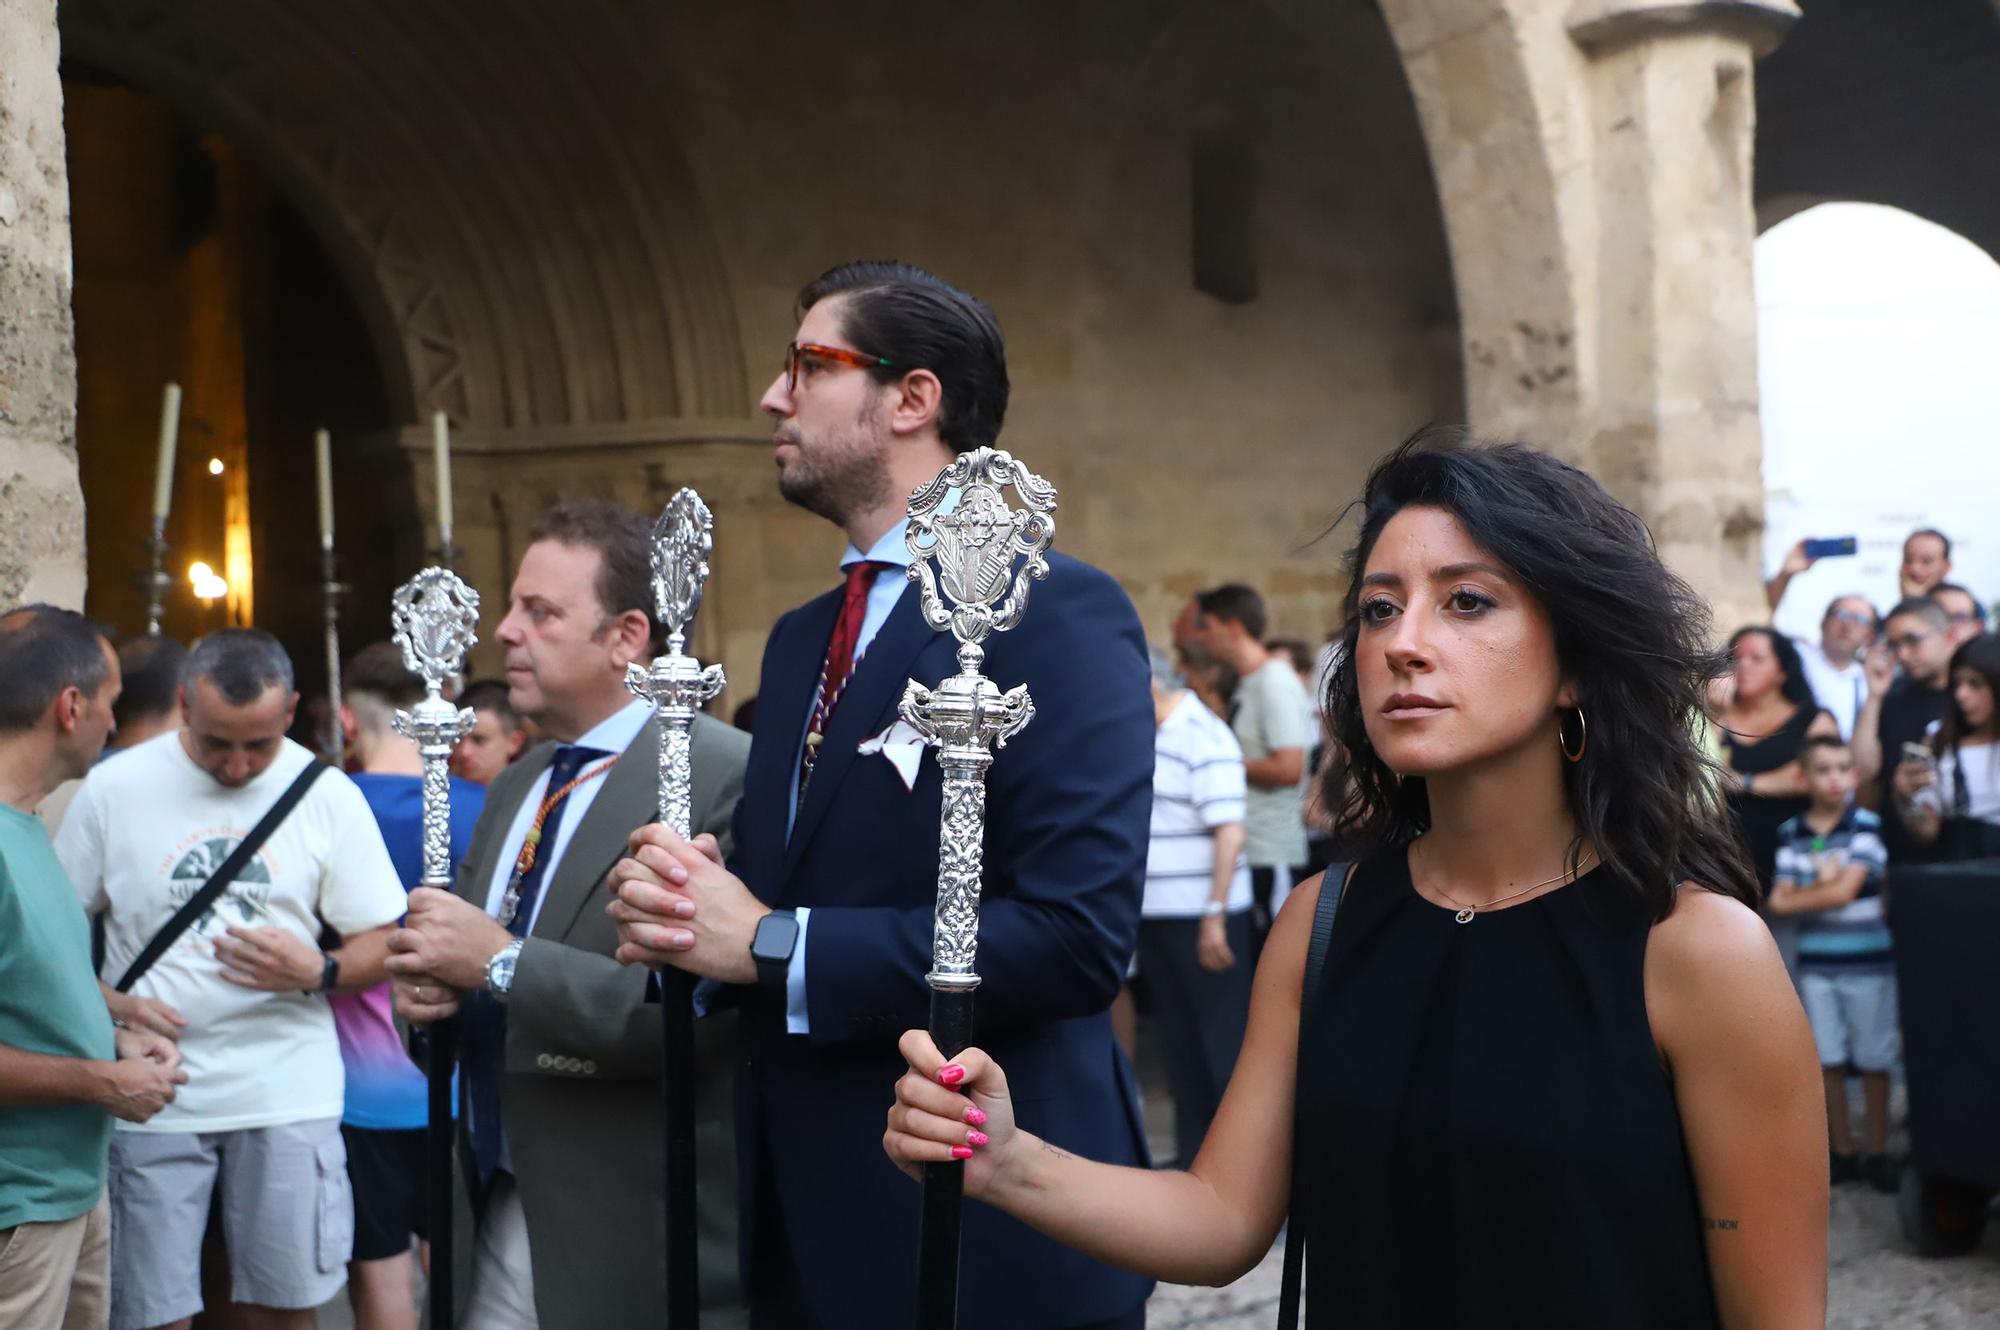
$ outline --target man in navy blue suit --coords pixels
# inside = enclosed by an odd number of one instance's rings
[[[689,845],[653,825],[611,876],[624,962],[674,965],[723,984],[743,1008],[743,1076],[739,1115],[746,1280],[756,1327],[881,1330],[914,1322],[919,1193],[879,1149],[904,1030],[925,1025],[938,851],[940,768],[897,720],[896,705],[910,677],[932,686],[956,670],[955,639],[925,626],[907,578],[906,500],[961,453],[996,442],[1009,394],[1002,335],[983,303],[929,273],[900,263],[853,263],[833,269],[801,291],[801,326],[761,404],[773,417],[782,495],[844,529],[843,585],[780,618],[765,649],[755,737],[726,869],[704,839]],[[1130,602],[1109,575],[1058,553],[1017,629],[988,639],[984,672],[1003,688],[1027,683],[1038,715],[989,770],[977,1040],[1008,1067],[1019,1117],[1041,1136],[1085,1156],[1125,1164],[1145,1161],[1137,1092],[1106,1015],[1135,944],[1149,825],[1153,727],[1143,635]],[[1150,1282],[1089,1261],[983,1206],[965,1211],[960,1322],[967,1330],[1118,1330],[1142,1326]]]

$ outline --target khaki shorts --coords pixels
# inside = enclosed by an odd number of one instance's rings
[[[0,1230],[0,1326],[10,1330],[105,1330],[108,1306],[107,1289],[108,1207],[102,1199],[90,1212],[62,1222],[32,1222]]]
[[[352,1248],[353,1204],[338,1118],[232,1131],[197,1134],[114,1131],[110,1154],[111,1250],[111,1330],[141,1330],[173,1322],[203,1311],[200,1286],[201,1249],[213,1198],[219,1193],[223,1234],[229,1254],[232,1299],[240,1303],[282,1309],[315,1308],[330,1299],[342,1284]]]

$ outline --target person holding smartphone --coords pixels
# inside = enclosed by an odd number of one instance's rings
[[[1942,607],[1925,597],[1910,597],[1895,605],[1884,622],[1883,640],[1867,657],[1868,695],[1852,739],[1865,798],[1881,816],[1883,838],[1891,863],[1921,862],[1937,857],[1934,849],[1913,839],[1905,829],[1893,784],[1907,744],[1926,744],[1951,705],[1948,687],[1951,656],[1948,616]]]
[[[1907,758],[1894,775],[1894,787],[1904,825],[1913,840],[1934,850],[1942,858],[1954,860],[2000,856],[2000,707],[1996,707],[1996,691],[2000,691],[2000,636],[1988,634],[1966,641],[1951,658],[1951,705],[1943,723],[1929,744],[1906,744]]]

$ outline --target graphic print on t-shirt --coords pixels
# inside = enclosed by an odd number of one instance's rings
[[[193,936],[210,937],[222,933],[231,925],[256,926],[271,923],[268,907],[272,876],[260,850],[239,872],[217,900],[194,921],[189,931]],[[203,838],[179,856],[169,874],[169,896],[175,910],[191,899],[214,874],[241,842],[242,836],[203,834]]]

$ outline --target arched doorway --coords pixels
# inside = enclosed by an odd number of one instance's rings
[[[182,116],[163,99],[91,66],[71,63],[63,71],[75,258],[79,465],[88,516],[89,609],[121,632],[139,632],[145,624],[144,565],[164,384],[175,381],[183,389],[167,536],[170,549],[162,631],[186,640],[223,625],[254,623],[284,640],[309,694],[325,674],[311,433],[326,427],[341,453],[336,503],[349,544],[380,545],[382,530],[406,527],[415,518],[409,467],[388,442],[392,406],[377,346],[346,283],[299,210],[226,135]],[[387,559],[345,560],[357,599],[386,604]],[[195,565],[211,569],[220,582],[204,587]]]
[[[1769,521],[1765,541],[1765,566],[1776,568],[1797,539],[1855,536],[1859,547],[1856,557],[1824,560],[1794,579],[1775,615],[1780,627],[1810,640],[1817,636],[1821,613],[1835,595],[1859,591],[1884,610],[1896,600],[1901,544],[1912,529],[1933,526],[1953,538],[1953,579],[1990,601],[2000,587],[2000,543],[1993,539],[1992,497],[2000,487],[2000,385],[1991,372],[1992,348],[2000,342],[2000,264],[1971,240],[1908,212],[1875,204],[1835,202],[1808,208],[1770,227],[1757,242],[1759,354]]]

